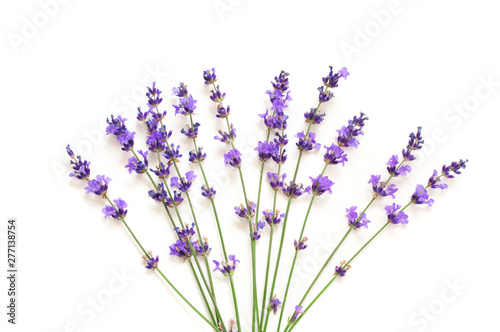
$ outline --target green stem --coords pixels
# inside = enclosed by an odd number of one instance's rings
[[[183,295],[163,273],[159,268],[155,269],[175,292],[180,296],[187,305],[191,307],[191,309],[197,313],[204,321],[217,331],[219,331],[218,327],[213,323],[208,320],[196,307],[192,305],[190,301],[186,299]],[[136,243],[140,248],[144,255],[149,259],[151,259],[151,257],[147,251],[144,248],[131,229],[128,225],[123,217],[119,218],[122,221],[129,233],[133,238]],[[103,195],[109,203],[115,210],[118,214],[118,211],[107,195]]]

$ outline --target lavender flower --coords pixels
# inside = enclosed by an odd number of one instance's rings
[[[216,191],[212,188],[207,188],[206,184],[201,187],[202,191],[202,195],[207,198],[209,199],[213,199],[215,197]]]
[[[281,223],[281,220],[285,218],[286,214],[284,213],[280,214],[280,211],[275,209],[274,214],[272,210],[266,210],[261,212],[264,214],[265,221],[270,225],[268,226],[276,226]]]
[[[303,237],[301,241],[299,242],[296,241],[298,240],[294,240],[294,246],[296,251],[298,251],[306,249],[309,246],[305,244],[308,239],[307,237]]]
[[[412,133],[409,135],[410,139],[407,146],[402,152],[403,158],[408,161],[411,161],[416,159],[416,157],[411,153],[414,151],[421,149],[424,142],[423,138],[422,140],[421,129],[422,127],[419,126],[416,133]]]
[[[400,176],[405,176],[410,173],[412,169],[410,165],[405,165],[401,164],[398,169],[398,167],[399,163],[397,155],[392,155],[389,159],[387,163],[388,167],[387,168],[388,173],[393,176],[396,177],[402,175]]]
[[[279,75],[280,76],[274,77],[275,82],[271,82],[272,85],[275,90],[280,90],[278,91],[285,92],[289,87],[289,81],[288,79],[289,73],[286,72],[282,70]]]
[[[333,94],[332,92],[323,86],[319,87],[318,88],[319,94],[318,98],[321,103],[325,103],[332,99],[334,95]]]
[[[252,218],[255,214],[256,203],[249,201],[248,202],[248,207],[250,210],[249,212],[247,209],[247,207],[246,207],[242,204],[239,205],[234,207],[235,212],[239,217],[244,218]]]
[[[276,134],[274,135],[278,137],[273,140],[274,142],[274,143],[280,147],[285,147],[288,143],[287,135],[285,133],[283,136],[278,133],[274,133]]]
[[[189,162],[193,163],[197,163],[202,161],[206,159],[207,154],[202,152],[202,147],[198,147],[198,148],[197,152],[196,150],[189,151]]]
[[[192,243],[193,248],[195,251],[197,256],[209,256],[207,255],[211,252],[211,248],[209,247],[207,238],[203,238],[203,243],[202,241],[198,239],[197,241]]]
[[[157,152],[161,152],[165,150],[166,144],[166,138],[165,133],[161,130],[154,130],[147,138],[146,143],[148,146],[149,150],[156,153]]]
[[[192,253],[188,245],[186,245],[182,240],[178,240],[169,246],[170,251],[170,255],[174,255],[183,258],[189,258],[192,254]]]
[[[443,165],[442,170],[442,175],[447,178],[454,178],[454,176],[449,172],[452,172],[456,174],[461,174],[460,169],[464,169],[466,166],[466,162],[468,162],[468,160],[463,160],[461,159],[457,162],[452,162],[449,166]]]
[[[253,231],[253,233],[252,240],[255,241],[259,240],[261,236],[258,231],[263,229],[264,228],[266,223],[264,222],[259,221],[256,223],[252,223]]]
[[[316,134],[312,132],[309,132],[306,136],[303,131],[295,135],[295,137],[299,138],[299,140],[296,144],[299,150],[304,151],[309,151],[313,149],[319,149],[321,146],[321,144],[316,142],[315,137],[316,139]]]
[[[279,153],[279,147],[273,142],[259,141],[257,147],[253,150],[258,152],[259,159],[263,162],[267,161],[270,157],[276,153],[280,154]]]
[[[157,190],[149,190],[148,193],[150,197],[154,200],[158,202],[161,202],[165,200],[165,198],[168,198],[168,195],[166,191],[163,183],[161,183],[157,185]]]
[[[235,255],[229,255],[228,258],[229,262],[223,261],[219,262],[215,260],[213,260],[214,264],[215,264],[215,269],[212,271],[219,271],[225,276],[232,276],[234,273],[236,266],[236,262],[241,262],[235,258]]]
[[[347,156],[343,149],[333,143],[332,143],[330,147],[324,146],[325,149],[326,147],[326,152],[324,156],[324,162],[330,165],[340,164],[341,163],[344,167],[344,163],[348,161]]]
[[[197,138],[198,132],[198,127],[201,125],[198,123],[194,123],[192,127],[188,125],[187,126],[187,130],[184,129],[184,127],[181,131],[182,134],[189,138]]]
[[[360,116],[354,116],[352,120],[350,119],[346,128],[344,125],[340,130],[337,130],[338,135],[337,142],[340,147],[347,147],[352,146],[356,148],[359,146],[359,142],[356,137],[364,134],[362,130],[365,124],[364,121],[368,120],[364,113],[360,112]]]
[[[319,196],[320,196],[326,192],[330,193],[331,194],[332,192],[331,187],[333,186],[334,182],[330,180],[327,176],[322,176],[321,174],[316,177],[317,178],[310,177],[312,184],[309,188],[309,186],[303,191],[309,193],[311,190],[314,195]]]
[[[269,311],[273,311],[275,315],[277,312],[278,306],[282,304],[282,302],[278,299],[276,293],[271,300],[270,299],[269,304],[267,310]]]
[[[126,216],[128,211],[126,210],[127,206],[126,202],[120,198],[113,200],[115,204],[115,207],[108,205],[105,206],[101,211],[105,214],[105,218],[110,217],[111,217],[118,220],[122,219]]]
[[[136,117],[138,121],[146,121],[147,118],[150,113],[149,110],[143,113],[140,107],[138,107],[137,110],[137,117]]]
[[[163,92],[156,88],[156,82],[153,82],[152,87],[147,87],[148,92],[146,94],[147,98],[148,96],[148,101],[149,109],[150,109],[158,107],[161,102],[162,102],[162,97],[161,99],[160,94]]]
[[[214,136],[214,140],[215,139],[227,144],[228,145],[233,141],[235,140],[236,136],[236,129],[235,129],[233,124],[231,124],[230,127],[230,133],[224,132],[222,130],[218,130],[220,136]]]
[[[394,184],[390,184],[386,189],[386,183],[381,181],[380,180],[381,176],[379,175],[371,175],[371,179],[367,182],[372,185],[373,190],[375,193],[374,197],[383,196],[391,196],[394,200],[395,196],[394,194],[398,191],[396,190],[398,190]]]
[[[419,205],[422,204],[426,204],[431,207],[434,202],[434,200],[430,198],[428,193],[426,189],[425,189],[423,185],[418,185],[417,184],[416,189],[411,198],[412,203]]]
[[[155,259],[152,255],[150,259],[147,259],[147,266],[146,264],[145,268],[152,270],[156,269],[158,266],[159,258],[158,254]]]
[[[212,84],[217,81],[217,78],[215,74],[215,70],[213,67],[210,72],[210,70],[203,71],[203,76],[206,85]]]
[[[282,190],[286,197],[296,198],[302,195],[305,191],[302,184],[295,183],[291,181],[289,184],[284,186]]]
[[[196,108],[197,99],[196,101],[192,96],[192,95],[187,96],[189,97],[183,97],[179,98],[179,105],[172,105],[175,109],[175,114],[179,114],[179,113],[186,116],[194,113],[194,111]]]
[[[185,242],[189,241],[195,234],[195,232],[194,228],[195,224],[193,223],[191,227],[186,226],[184,229],[180,229],[179,227],[176,227],[175,230],[177,233],[180,239]]]
[[[223,107],[223,105],[222,104],[218,104],[216,112],[217,112],[216,117],[222,119],[223,119],[230,115],[230,107],[228,104],[227,108]],[[218,95],[220,95],[220,93],[218,90]],[[224,99],[220,99],[221,102]],[[211,97],[212,99],[212,96]]]
[[[303,313],[302,308],[303,310],[303,306],[295,306],[295,311],[290,320],[290,322],[292,322],[296,321],[299,316],[299,315]]]
[[[89,169],[90,162],[86,161],[87,160],[82,161],[80,156],[77,156],[75,159],[74,152],[71,150],[70,145],[67,145],[66,150],[68,154],[71,158],[70,163],[72,166],[73,172],[68,175],[71,177],[75,177],[78,179],[87,179],[90,175],[90,167]]]
[[[165,151],[163,155],[168,161],[169,165],[171,163],[177,163],[182,156],[179,149],[180,149],[180,145],[177,145],[177,148],[173,143],[169,146],[171,147],[166,146]]]
[[[211,90],[211,92],[210,99],[215,102],[219,103],[223,101],[225,97],[225,93],[221,93],[219,85],[217,85],[216,90]],[[217,116],[217,117],[221,118],[225,118],[222,116]],[[229,110],[226,111],[229,113]]]
[[[284,188],[284,181],[286,177],[286,173],[280,174],[269,172],[267,172],[267,176],[270,182],[270,185],[273,190],[279,190]]]
[[[185,178],[183,176],[179,181],[179,177],[172,177],[171,180],[171,187],[176,187],[182,192],[188,192],[191,186],[193,181],[196,177],[196,175],[194,175],[194,170],[193,172],[192,170],[187,172]]]
[[[393,224],[408,224],[408,215],[402,211],[397,212],[401,207],[402,206],[395,203],[392,204],[385,207],[387,218],[388,216],[388,222],[392,223]]]
[[[333,69],[331,65],[329,74],[325,77],[322,78],[323,82],[323,83],[326,87],[333,88],[337,87],[339,80],[342,76],[345,80],[349,74],[350,76],[350,74],[347,69],[347,68],[344,67],[337,72],[338,73],[333,73]]]
[[[447,184],[441,182],[441,176],[443,175],[438,176],[438,174],[437,170],[434,170],[433,175],[429,178],[428,183],[428,187],[435,189],[436,188],[445,189],[448,187]]]
[[[349,265],[345,266],[346,262],[345,260],[340,262],[340,266],[336,266],[335,269],[335,275],[342,277],[346,275],[347,270],[351,268],[351,265]]]
[[[325,113],[319,113],[319,110],[316,108],[311,108],[309,112],[305,112],[304,114],[305,120],[306,123],[319,124],[323,121],[326,115]]]
[[[241,165],[241,158],[239,158],[243,155],[236,149],[232,149],[226,154],[224,154],[224,161],[225,165],[229,165],[235,167],[235,168],[239,168]]]
[[[172,88],[172,94],[180,98],[182,97],[186,97],[188,96],[187,85],[185,85],[182,81],[179,85],[179,87],[176,87]]]
[[[139,160],[134,156],[128,159],[128,162],[125,168],[128,168],[130,174],[134,171],[139,174],[140,174],[144,173],[147,169],[148,165],[148,158],[147,160],[148,151],[144,152],[140,150],[137,152],[143,157],[144,161],[144,162]]]
[[[346,209],[347,214],[345,215],[347,216],[349,225],[355,230],[361,227],[362,227],[368,228],[368,224],[371,221],[367,219],[366,213],[364,213],[359,217],[358,218],[358,213],[356,212],[357,206],[353,206],[351,207]]]
[[[167,205],[171,208],[172,208],[175,206],[177,206],[182,203],[184,199],[181,196],[181,192],[178,192],[174,190],[173,193],[173,197],[166,197],[165,201]]]
[[[87,182],[87,186],[85,187],[86,193],[93,193],[97,195],[105,196],[107,192],[108,186],[108,185],[111,180],[110,178],[103,175],[97,175],[96,178]]]
[[[106,133],[116,135],[117,139],[122,146],[122,151],[129,151],[133,148],[134,144],[134,140],[135,132],[129,132],[124,123],[127,119],[121,117],[120,115],[116,118],[111,114],[111,120],[107,119],[108,126],[106,128]]]
[[[170,163],[166,165],[161,162],[160,163],[157,167],[156,165],[156,170],[150,169],[151,171],[161,179],[167,179],[170,174],[170,168],[172,164],[170,164]]]

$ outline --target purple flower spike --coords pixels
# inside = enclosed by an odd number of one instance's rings
[[[186,242],[192,238],[195,234],[195,230],[194,229],[195,224],[193,223],[191,227],[186,226],[184,229],[181,229],[177,227],[175,229],[179,237],[182,241]]]
[[[273,142],[265,142],[259,141],[257,147],[253,150],[258,152],[258,154],[260,161],[265,162],[275,154],[279,154],[279,146],[277,145]]]
[[[236,129],[235,129],[233,124],[231,124],[230,127],[230,133],[224,132],[221,130],[218,131],[220,135],[221,136],[214,136],[214,140],[215,139],[227,144],[228,145],[233,141],[236,139]]]
[[[216,191],[212,188],[207,188],[206,184],[201,187],[202,191],[202,195],[207,198],[209,199],[213,199],[215,197]]]
[[[216,91],[212,90],[211,91],[210,99],[214,102],[221,103],[224,99],[226,94],[221,92],[220,89],[219,84],[218,86],[217,84]],[[222,116],[216,116],[223,119],[222,114],[218,114]],[[226,111],[229,112],[229,110]]]
[[[177,145],[177,148],[173,143],[169,146],[171,147],[166,146],[165,151],[163,155],[168,161],[169,165],[171,163],[177,163],[182,156],[182,155],[180,152],[180,145]]]
[[[175,109],[175,113],[176,115],[180,113],[181,114],[186,116],[194,113],[194,111],[196,108],[197,99],[196,101],[192,96],[192,95],[187,96],[189,97],[183,97],[179,98],[179,105],[172,105]]]
[[[164,185],[165,184],[161,183],[157,185],[157,191],[152,190],[148,191],[149,196],[154,200],[158,202],[160,202],[164,201],[164,199],[168,197],[168,195],[164,187]]]
[[[198,127],[201,125],[198,123],[194,123],[192,127],[188,125],[187,126],[187,130],[183,128],[182,130],[181,128],[181,133],[188,137],[189,138],[197,138],[198,132]]]
[[[326,147],[326,152],[324,156],[324,162],[330,165],[341,164],[344,166],[344,163],[348,161],[347,156],[343,149],[333,143],[330,147],[324,146],[325,149]]]
[[[106,133],[116,135],[117,139],[122,146],[122,151],[129,151],[133,148],[134,144],[134,140],[135,132],[129,132],[124,123],[127,119],[121,117],[120,115],[116,118],[111,114],[111,120],[107,119],[108,126],[106,128]]]
[[[228,104],[227,108],[223,107],[222,103],[217,106],[217,111],[216,117],[222,119],[226,118],[230,113],[230,107]]]
[[[325,113],[319,113],[318,109],[316,108],[311,108],[309,112],[305,112],[304,114],[305,120],[306,123],[319,124],[323,121],[326,115]]]
[[[159,95],[163,92],[156,88],[156,82],[153,82],[152,87],[147,87],[148,93],[147,91],[146,95],[148,98],[148,103],[150,110],[159,106],[159,105],[162,101],[162,99]]]
[[[226,154],[224,154],[224,161],[225,165],[229,165],[233,167],[238,168],[241,166],[241,158],[239,158],[243,155],[236,149],[232,149]]]
[[[419,150],[421,149],[424,142],[423,138],[422,140],[421,129],[422,127],[419,126],[416,133],[411,133],[409,136],[410,138],[408,143],[405,149],[403,149],[402,154],[404,159],[408,161],[411,161],[416,159],[416,157],[411,153],[414,151]]]
[[[323,83],[326,87],[333,88],[337,87],[339,80],[342,76],[345,80],[349,74],[350,76],[350,74],[347,69],[347,68],[344,67],[336,73],[333,73],[333,69],[331,65],[329,74],[325,77],[322,78],[323,82]]]
[[[395,196],[394,194],[398,191],[396,190],[398,190],[394,184],[390,184],[387,188],[385,182],[380,181],[381,176],[379,175],[372,175],[368,183],[373,185],[372,186],[373,190],[375,193],[374,197],[383,196],[391,196],[394,200]]]
[[[156,269],[158,266],[159,258],[158,254],[155,259],[152,255],[150,259],[147,259],[147,266],[146,264],[145,268],[152,270]]]
[[[317,196],[320,196],[326,192],[330,194],[332,193],[331,187],[333,186],[334,182],[330,180],[327,176],[321,176],[321,174],[316,177],[317,178],[310,177],[311,181],[312,181],[312,185],[304,190],[304,192],[308,192],[308,194],[311,190],[313,194]]]
[[[137,117],[136,117],[138,121],[146,121],[147,118],[149,114],[149,110],[143,113],[144,112],[142,112],[140,107],[138,107],[137,110]]]
[[[319,149],[321,146],[321,144],[316,142],[315,137],[316,139],[316,134],[312,132],[309,132],[307,136],[305,135],[303,131],[295,135],[295,137],[299,138],[299,140],[296,144],[299,150],[304,151],[309,151],[313,149]]]
[[[157,167],[156,165],[156,170],[150,169],[152,172],[160,178],[163,179],[167,179],[170,174],[170,168],[172,164],[170,164],[170,163],[165,166],[162,161],[160,163]]]
[[[296,321],[299,316],[299,315],[303,313],[302,308],[303,310],[303,306],[295,306],[295,311],[292,317],[291,316],[290,322],[292,322]]]
[[[188,245],[186,245],[182,240],[178,240],[175,242],[170,246],[169,247],[170,251],[170,255],[174,255],[183,258],[189,258],[192,254],[192,253]]]
[[[248,206],[250,210],[249,212],[247,209],[247,207],[246,207],[242,204],[239,205],[234,208],[235,212],[239,217],[244,218],[248,218],[248,219],[252,218],[255,214],[256,203],[249,201],[248,202]]]
[[[230,255],[229,254],[228,259],[229,262],[223,261],[219,262],[214,260],[213,261],[215,265],[215,269],[212,271],[219,271],[225,276],[232,276],[234,273],[236,266],[236,262],[241,262],[235,258],[235,255]]]
[[[302,184],[291,182],[287,185],[286,184],[282,190],[286,197],[296,198],[302,195],[305,191]]]
[[[342,277],[346,275],[347,270],[351,268],[351,266],[349,265],[345,266],[346,262],[345,260],[340,262],[340,266],[336,266],[335,271],[335,275]]]
[[[260,239],[261,237],[261,236],[258,231],[263,229],[264,228],[266,223],[264,222],[259,221],[256,223],[252,223],[253,231],[253,235],[252,237],[253,241],[256,241]]]
[[[422,204],[426,204],[431,207],[434,202],[434,200],[429,198],[429,195],[427,191],[424,187],[423,185],[418,185],[417,184],[416,189],[411,198],[412,202],[413,203],[418,205]]]
[[[305,249],[309,246],[305,244],[308,239],[307,237],[303,237],[301,241],[299,242],[296,241],[298,240],[294,240],[294,246],[296,251],[300,251]]]
[[[102,195],[103,197],[107,194],[108,185],[111,180],[110,178],[103,175],[97,175],[96,178],[87,182],[87,186],[85,187],[86,193],[93,193],[97,195]]]
[[[189,151],[189,162],[194,163],[202,162],[206,158],[207,154],[202,151],[203,148],[199,146],[197,151],[195,150]]]
[[[172,88],[172,94],[180,98],[182,97],[186,97],[188,96],[187,85],[181,82],[179,85],[179,87],[176,87]]]
[[[356,230],[357,229],[361,227],[362,227],[368,228],[368,224],[371,221],[367,219],[366,214],[367,213],[363,213],[361,217],[358,217],[358,213],[356,212],[357,206],[353,206],[351,207],[346,209],[347,214],[345,215],[347,216],[349,225]]]
[[[212,84],[217,81],[217,79],[214,68],[210,69],[203,72],[203,76],[206,85]]]
[[[456,174],[461,174],[460,169],[464,169],[466,166],[466,162],[468,162],[468,160],[463,160],[461,159],[457,162],[452,162],[449,166],[443,165],[442,170],[442,176],[446,177],[447,178],[454,178],[454,176],[449,172],[452,172]]]
[[[431,188],[435,189],[436,188],[445,189],[448,187],[447,184],[441,182],[441,176],[438,176],[438,174],[437,170],[434,170],[433,175],[429,178],[428,182],[428,186]]]
[[[408,215],[402,211],[397,212],[401,207],[402,206],[395,203],[392,204],[385,207],[386,213],[388,218],[388,222],[390,222],[393,224],[407,224],[409,223],[408,219]]]
[[[173,199],[170,197],[166,197],[166,201],[165,199],[167,205],[172,208],[175,206],[177,206],[182,203],[184,199],[181,196],[181,192],[178,192],[174,190],[173,193]]]
[[[128,168],[130,175],[134,170],[137,174],[141,174],[143,173],[147,170],[148,164],[148,158],[147,160],[148,151],[144,152],[140,150],[137,152],[143,157],[144,161],[144,162],[139,160],[134,156],[128,159],[128,162],[125,168]]]
[[[208,241],[206,237],[203,238],[203,243],[202,241],[198,239],[196,242],[192,243],[193,248],[195,251],[197,256],[209,256],[207,255],[211,252],[211,248],[209,246]]]
[[[89,169],[90,162],[86,161],[87,160],[82,161],[80,156],[76,156],[76,159],[74,153],[71,149],[69,144],[68,146],[67,144],[66,150],[68,154],[71,158],[70,163],[72,166],[73,172],[68,175],[71,177],[75,177],[78,179],[87,179],[90,175],[90,167]]]
[[[280,212],[279,210],[275,210],[274,214],[272,210],[264,210],[262,212],[266,221],[269,225],[270,226],[276,226],[282,222],[280,221],[286,217],[285,213],[280,214]]]
[[[338,135],[337,142],[340,147],[347,147],[351,146],[356,148],[359,146],[359,142],[356,137],[364,134],[362,130],[365,124],[364,122],[369,119],[365,115],[365,114],[361,112],[359,117],[355,116],[348,121],[347,127],[343,126],[340,130],[337,130]]]
[[[186,178],[182,177],[179,181],[179,177],[172,177],[171,180],[171,187],[176,187],[182,192],[188,192],[191,186],[193,181],[196,177],[196,175],[194,175],[194,171],[191,170],[186,173]]]
[[[126,216],[128,211],[126,210],[127,204],[125,201],[120,198],[113,200],[115,204],[115,207],[110,206],[108,205],[103,208],[102,211],[105,215],[105,218],[110,217],[111,217],[118,220],[122,219]]]
[[[334,95],[333,94],[332,92],[323,86],[319,87],[318,88],[319,94],[318,98],[321,103],[325,103],[332,99]]]
[[[277,312],[278,306],[282,304],[282,302],[278,299],[276,293],[271,300],[270,299],[269,305],[267,309],[269,310],[267,311],[273,311],[275,315]]]

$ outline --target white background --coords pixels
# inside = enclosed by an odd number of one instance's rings
[[[207,325],[182,304],[159,277],[143,267],[140,252],[121,224],[102,216],[103,200],[84,194],[84,184],[67,177],[70,169],[64,147],[69,144],[91,162],[92,175],[105,174],[113,178],[109,193],[112,198],[123,197],[129,204],[128,222],[148,250],[160,255],[160,267],[196,305],[201,306],[193,280],[185,264],[167,254],[174,237],[159,206],[147,197],[148,181],[122,168],[129,156],[120,150],[115,138],[103,136],[104,120],[111,114],[123,114],[137,133],[136,146],[144,148],[144,131],[134,120],[136,106],[145,107],[145,87],[155,80],[163,91],[163,108],[169,112],[168,124],[175,132],[173,140],[182,145],[185,157],[190,143],[178,133],[187,119],[173,115],[171,88],[183,81],[198,102],[197,118],[201,123],[200,140],[210,156],[205,162],[211,181],[219,187],[218,204],[229,250],[242,261],[235,274],[243,325],[250,314],[250,259],[246,228],[231,210],[243,200],[236,171],[223,166],[222,155],[227,148],[211,139],[223,125],[214,115],[214,108],[202,79],[202,71],[215,66],[238,134],[237,145],[245,152],[244,171],[250,197],[256,197],[258,173],[256,156],[251,149],[265,132],[257,115],[270,106],[265,91],[271,88],[270,82],[282,69],[290,73],[290,136],[305,128],[301,114],[317,104],[317,89],[331,64],[336,69],[346,66],[352,74],[335,90],[335,99],[324,107],[328,117],[316,130],[319,142],[330,145],[336,130],[361,110],[369,116],[359,149],[348,149],[349,161],[345,167],[331,167],[326,174],[336,182],[332,196],[317,198],[306,230],[310,247],[300,255],[286,316],[321,264],[328,249],[339,240],[346,229],[345,208],[355,204],[362,208],[370,199],[369,175],[384,173],[386,160],[406,145],[407,135],[421,125],[426,143],[410,177],[397,179],[399,204],[406,202],[416,183],[425,183],[434,168],[461,158],[470,160],[462,175],[449,182],[449,190],[431,193],[436,205],[410,207],[410,225],[390,227],[356,259],[346,277],[335,282],[298,325],[296,330],[385,331],[499,331],[498,238],[497,191],[498,135],[500,78],[498,37],[500,5],[498,1],[311,1],[307,2],[275,1],[76,1],[29,1],[2,3],[1,120],[1,249],[4,253],[8,217],[18,220],[18,314],[16,327],[6,323],[7,281],[1,277],[2,326],[8,325],[10,331],[108,331],[149,329],[210,331]],[[353,233],[333,261],[349,258],[384,222],[383,206],[391,199],[378,200],[368,212],[371,228]],[[293,203],[281,271],[287,270],[308,200],[307,196]],[[214,248],[210,259],[221,259],[211,209],[194,189],[200,221]],[[321,171],[322,153],[305,154],[298,176],[302,182]],[[234,316],[227,280],[215,274],[225,321]],[[297,152],[291,139],[285,172],[292,173]],[[258,244],[258,262],[264,264],[268,228]],[[270,208],[267,186],[261,208]],[[262,291],[263,266],[259,264],[259,286]],[[285,274],[281,272],[278,287],[282,292]],[[181,167],[186,172],[191,166],[184,157]],[[2,269],[6,269],[6,254],[2,254]],[[88,304],[97,298],[97,310]],[[277,202],[284,211],[284,198]],[[325,277],[332,275],[333,264]]]

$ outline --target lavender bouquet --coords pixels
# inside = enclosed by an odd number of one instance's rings
[[[260,117],[265,127],[265,135],[253,146],[260,168],[246,167],[244,157],[237,145],[236,127],[230,122],[231,108],[224,103],[226,95],[221,89],[214,69],[203,71],[204,83],[209,90],[209,97],[215,104],[213,110],[223,129],[218,130],[214,138],[226,147],[223,156],[212,156],[212,161],[231,169],[232,196],[235,201],[225,202],[217,201],[217,188],[210,182],[204,167],[207,155],[198,139],[200,124],[197,119],[197,100],[188,92],[187,85],[181,83],[171,90],[176,101],[171,110],[177,115],[184,116],[186,127],[179,132],[192,142],[192,147],[187,149],[173,142],[175,138],[164,107],[162,92],[154,82],[147,90],[147,111],[138,108],[137,117],[147,138],[140,149],[136,144],[136,132],[130,131],[126,124],[127,119],[112,115],[108,118],[107,134],[115,136],[122,150],[129,155],[126,171],[140,175],[150,186],[147,195],[161,206],[176,239],[168,245],[172,258],[181,260],[189,271],[175,271],[192,275],[203,305],[195,305],[169,277],[174,271],[165,267],[165,274],[159,266],[168,266],[168,260],[155,255],[136,237],[127,220],[128,205],[124,199],[108,193],[111,179],[105,175],[91,176],[90,162],[75,154],[68,144],[66,148],[72,168],[71,177],[84,181],[86,192],[100,196],[106,201],[103,210],[104,218],[111,218],[123,224],[142,253],[145,268],[159,274],[172,290],[214,331],[266,331],[271,328],[270,320],[275,320],[276,331],[292,331],[317,301],[337,278],[345,277],[354,259],[386,228],[410,223],[407,209],[414,205],[431,205],[435,202],[430,196],[431,189],[444,189],[448,186],[442,180],[452,178],[466,166],[467,159],[452,162],[433,172],[425,185],[417,184],[412,195],[400,204],[395,201],[398,188],[394,182],[395,178],[407,176],[412,171],[411,162],[416,159],[415,153],[424,143],[420,126],[411,134],[400,155],[394,154],[387,159],[387,175],[371,175],[367,182],[373,192],[372,198],[362,208],[355,205],[345,208],[346,230],[344,234],[339,234],[337,243],[303,294],[291,294],[290,287],[297,261],[309,245],[306,227],[315,200],[332,193],[334,183],[326,174],[330,166],[345,165],[348,161],[347,152],[358,147],[368,117],[363,113],[353,116],[346,125],[336,130],[336,139],[321,145],[313,129],[322,123],[326,115],[327,105],[340,81],[348,78],[349,72],[345,67],[335,72],[331,66],[318,89],[318,98],[312,108],[304,113],[305,129],[289,136],[287,128],[291,98],[288,73],[281,71],[272,82],[272,89],[266,91],[271,106]],[[350,234],[371,227],[380,227],[349,259],[333,259]],[[299,170],[302,158],[315,158],[313,151],[322,151],[322,171],[318,174],[307,174],[310,180],[304,183],[299,182]],[[251,299],[242,297],[234,282],[241,264],[248,264],[251,268]],[[219,209],[232,209],[248,230],[246,235],[239,230],[229,230],[220,216]],[[216,288],[215,278],[225,278],[232,298],[232,310],[229,314],[217,299],[223,291]],[[386,218],[377,226],[366,215],[377,199],[387,200],[385,211]],[[193,208],[193,190],[200,190],[202,196],[208,200],[210,208],[200,211]],[[297,199],[309,201],[303,217],[291,207]],[[209,226],[212,221],[215,226],[218,239],[208,240],[201,228]],[[242,238],[239,248],[227,248],[224,238],[228,236]],[[291,138],[299,152],[294,161],[288,158],[287,149],[295,148],[288,143]],[[234,249],[243,250],[247,241],[251,259],[247,261],[240,260],[241,254]],[[301,225],[299,234],[286,234],[289,222]],[[251,171],[258,172],[258,183],[247,183],[244,178]],[[251,313],[240,313],[239,304],[243,301],[250,303]],[[279,276],[287,279],[283,291],[277,292]],[[283,250],[285,244],[294,248],[293,255],[287,257]],[[248,185],[256,186],[257,196],[249,197]],[[287,270],[280,269],[283,259],[292,263]],[[317,286],[324,275],[330,276],[325,284]],[[287,206],[279,206],[278,198],[282,195]],[[285,173],[284,168],[291,164],[290,173]],[[249,322],[243,321],[247,314],[251,318]],[[189,160],[187,169],[182,160]],[[266,189],[270,196],[262,194]],[[267,235],[267,243],[261,243]]]

